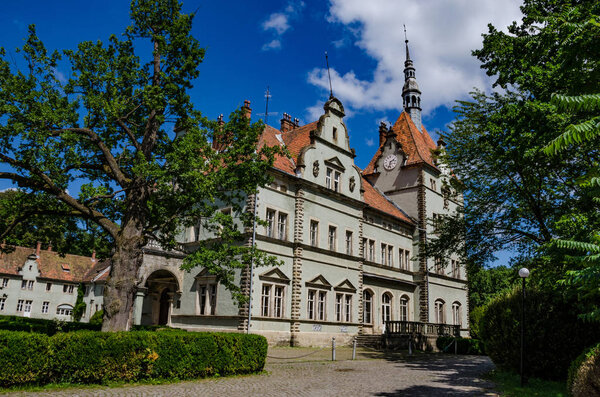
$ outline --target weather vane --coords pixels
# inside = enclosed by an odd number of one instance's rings
[[[269,98],[271,97],[269,87],[268,85],[267,88],[265,95],[266,101],[265,119],[265,123],[267,126],[268,122],[268,108]]]
[[[328,61],[328,53],[325,51],[326,62],[328,74],[330,89],[330,98],[333,98],[332,88],[332,84],[331,79],[329,66]]]

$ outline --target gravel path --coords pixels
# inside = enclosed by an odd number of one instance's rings
[[[269,358],[263,374],[183,382],[160,385],[142,385],[105,388],[73,388],[41,392],[12,392],[4,395],[17,396],[22,395],[59,397],[64,396],[224,396],[228,397],[271,396],[487,396],[495,396],[491,382],[480,379],[481,375],[494,367],[489,358],[481,356],[462,356],[431,354],[421,354],[411,357],[401,354],[384,355],[378,352],[360,351],[355,361],[351,361],[351,349],[338,349],[337,356],[338,361],[332,362],[330,350],[273,348],[268,351],[270,357],[288,357],[288,359]],[[314,353],[301,359],[291,359],[308,353]]]

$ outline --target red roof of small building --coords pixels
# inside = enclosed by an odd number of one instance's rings
[[[39,250],[39,256],[35,259],[40,273],[38,277],[62,281],[81,282],[86,280],[85,276],[95,264],[90,257],[67,254],[63,257],[58,253],[54,251],[44,250]],[[36,256],[36,249],[24,247],[15,246],[11,253],[0,253],[0,274],[19,276],[19,269],[23,267],[30,256]]]
[[[400,144],[407,157],[406,165],[425,164],[429,165],[437,169],[432,152],[438,147],[423,126],[421,131],[417,128],[408,114],[403,111],[398,118],[392,128],[392,130],[395,134],[396,139]],[[374,173],[375,165],[382,155],[382,151],[378,150],[362,174],[366,175]]]

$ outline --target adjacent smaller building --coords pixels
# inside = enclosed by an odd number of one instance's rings
[[[36,249],[17,246],[11,248],[11,252],[5,253],[0,253],[0,315],[16,315],[25,317],[63,320],[68,321],[72,320],[72,313],[77,297],[77,291],[80,283],[84,283],[86,288],[84,300],[88,304],[81,320],[87,322],[94,313],[102,308],[102,299],[104,283],[108,274],[108,268],[97,260],[94,255],[90,257],[69,254],[62,256],[49,247],[46,251],[42,249],[39,242]]]

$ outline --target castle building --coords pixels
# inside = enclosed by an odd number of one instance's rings
[[[251,297],[251,304],[239,308],[227,290],[206,269],[180,270],[184,253],[166,252],[151,243],[145,248],[134,309],[134,324],[161,324],[193,330],[252,332],[265,335],[272,344],[323,345],[334,337],[342,343],[357,335],[382,334],[392,326],[448,324],[468,335],[467,275],[457,255],[437,259],[427,257],[418,251],[435,232],[435,221],[439,216],[455,213],[462,204],[462,197],[449,186],[450,170],[438,161],[435,154],[444,150],[443,141],[434,142],[421,122],[421,95],[407,44],[403,93],[404,110],[392,126],[381,124],[378,133],[379,146],[365,170],[354,165],[355,151],[350,146],[349,133],[343,121],[345,113],[342,103],[333,96],[325,103],[319,120],[302,126],[285,113],[279,129],[266,125],[258,145],[284,146],[291,157],[277,157],[271,171],[273,182],[247,199],[247,210],[256,209],[258,216],[266,222],[266,226],[257,226],[255,242],[258,249],[277,257],[284,264],[273,268],[246,269],[238,277],[242,290]],[[85,300],[88,305],[87,319],[98,304],[102,305],[102,287],[110,269],[98,264],[89,269],[82,279],[87,284]],[[206,235],[199,225],[185,230],[181,238],[184,251],[191,252]],[[243,110],[251,117],[250,102],[246,101]]]

